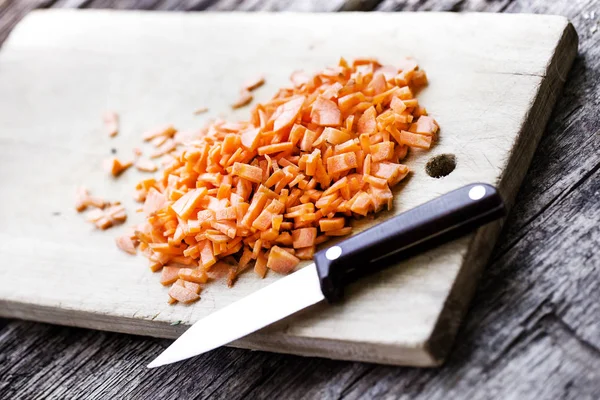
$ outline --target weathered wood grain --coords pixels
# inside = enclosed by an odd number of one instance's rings
[[[495,252],[494,260],[484,272],[465,324],[460,332],[453,352],[444,367],[436,370],[384,367],[365,364],[286,356],[232,349],[222,349],[165,370],[146,371],[141,363],[157,355],[168,342],[153,339],[12,321],[0,333],[0,398],[120,398],[264,398],[375,398],[438,399],[461,398],[484,399],[510,398],[527,399],[596,399],[600,397],[598,375],[600,314],[597,307],[599,296],[599,235],[600,216],[598,212],[600,149],[600,123],[597,111],[600,99],[600,33],[596,0],[578,1],[515,0],[511,1],[454,1],[457,10],[483,3],[483,10],[497,11],[498,4],[509,3],[505,11],[560,14],[569,18],[577,29],[580,39],[579,54],[534,158]],[[394,10],[415,10],[447,6],[445,1],[398,2]],[[21,2],[0,2],[0,19],[6,15],[7,3],[13,11],[20,8]],[[0,27],[0,36],[6,35],[8,29],[4,18]]]

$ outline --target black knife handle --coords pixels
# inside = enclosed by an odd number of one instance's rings
[[[337,244],[315,254],[314,259],[319,276],[322,291],[328,301],[333,302],[342,299],[344,286],[360,277],[376,272],[399,260],[430,248],[435,245],[469,232],[482,225],[505,215],[505,208],[502,198],[494,187],[487,184],[474,183],[453,191],[403,213]]]

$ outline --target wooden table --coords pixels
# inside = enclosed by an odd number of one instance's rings
[[[238,399],[255,398],[436,398],[600,399],[600,117],[600,8],[595,0],[460,0],[348,0],[187,0],[183,1],[160,0],[0,0],[0,42],[30,9],[44,7],[119,8],[185,10],[285,10],[320,11],[360,10],[402,11],[409,10],[523,12],[565,15],[574,23],[580,38],[579,55],[569,76],[503,232],[448,361],[441,369],[399,368],[224,348],[167,368],[148,370],[144,366],[167,346],[170,341],[17,321],[0,320],[0,399],[27,398],[217,398]]]

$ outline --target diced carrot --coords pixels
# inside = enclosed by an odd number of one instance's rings
[[[135,168],[143,172],[154,172],[158,169],[156,165],[151,161],[146,159],[138,158],[134,163]]]
[[[309,247],[298,249],[296,249],[295,256],[301,260],[312,260],[315,252],[315,246],[311,246]]]
[[[104,161],[104,166],[105,170],[113,176],[116,177],[133,165],[132,161],[122,162],[115,157],[113,157]]]
[[[192,213],[198,205],[201,199],[205,196],[207,192],[207,188],[200,188],[191,190],[186,193],[174,203],[171,205],[171,209],[182,219],[187,220]]]
[[[352,231],[352,227],[345,227],[338,230],[334,230],[326,232],[326,236],[345,236],[351,233]]]
[[[205,272],[201,269],[181,268],[178,272],[178,278],[186,281],[204,284],[208,281],[208,277]]]
[[[369,211],[372,204],[372,200],[368,194],[364,192],[360,192],[356,198],[351,207],[351,211],[361,215],[366,216]]]
[[[243,84],[243,88],[248,91],[251,91],[261,86],[265,83],[265,79],[264,76],[259,76],[248,80]]]
[[[303,228],[292,231],[292,235],[293,245],[294,248],[300,248],[312,246],[314,245],[317,234],[317,229],[313,227]]]
[[[389,141],[381,143],[375,144],[370,146],[370,153],[372,157],[372,161],[375,162],[383,161],[392,159],[394,152],[394,143]]]
[[[340,110],[336,104],[336,103],[332,101],[319,96],[313,104],[311,114],[311,118],[312,122],[318,125],[323,126],[340,126],[342,123],[342,119]]]
[[[200,252],[200,256],[202,264],[205,269],[211,266],[216,263],[216,259],[215,259],[212,247],[211,242],[207,240],[200,241],[198,244]]]
[[[166,126],[159,127],[148,131],[143,134],[142,137],[144,141],[149,141],[157,137],[163,136],[168,137],[173,137],[177,131],[176,130],[172,125],[164,125]]]
[[[338,230],[343,228],[345,224],[345,219],[342,217],[338,217],[334,218],[324,219],[319,220],[319,226],[321,231],[324,232],[333,231]]]
[[[179,279],[178,275],[180,268],[178,267],[166,266],[162,268],[160,283],[165,286],[171,285],[173,283],[178,279]]]
[[[352,139],[351,135],[347,133],[337,129],[329,127],[326,127],[322,134],[325,139],[328,142],[335,145],[339,145]]]
[[[305,101],[305,96],[299,96],[279,106],[272,117],[274,121],[273,124],[273,130],[276,132],[291,125],[295,121],[299,114]]]
[[[125,235],[116,238],[116,243],[119,248],[125,252],[134,255],[137,253],[134,240],[129,236]]]
[[[293,143],[291,142],[281,142],[283,143],[278,143],[260,147],[258,149],[258,154],[261,155],[270,154],[287,151],[291,151],[293,148]]]
[[[253,166],[236,162],[233,166],[232,174],[248,180],[248,181],[256,183],[261,183],[263,175],[263,171],[258,167]]]
[[[176,148],[176,144],[173,140],[169,139],[168,139],[158,147],[154,152],[150,154],[150,158],[157,158],[165,155],[172,152]]]
[[[243,107],[249,104],[253,99],[253,97],[250,91],[243,89],[240,93],[238,99],[233,103],[231,105],[232,108],[235,109]]]
[[[289,273],[299,264],[300,260],[296,257],[288,252],[277,246],[273,246],[270,251],[267,262],[267,267],[272,270],[278,273],[285,274]]]
[[[119,117],[117,113],[113,112],[108,112],[104,114],[103,118],[106,134],[107,132],[108,136],[113,137],[117,135],[119,130]]]
[[[210,110],[206,107],[203,106],[196,108],[193,113],[195,115],[199,115],[207,112]]]
[[[406,131],[402,130],[400,133],[400,137],[401,143],[408,146],[426,149],[430,148],[432,140],[431,136],[416,134]]]
[[[267,270],[267,264],[268,260],[262,252],[257,256],[254,268],[255,273],[260,277],[263,278],[265,277]]]
[[[357,167],[357,162],[355,153],[344,153],[342,154],[333,156],[328,158],[327,163],[327,171],[330,175],[340,173]]]
[[[409,131],[413,133],[416,133],[424,135],[434,135],[438,130],[438,126],[434,119],[428,116],[424,115],[419,117],[417,121],[411,125]]]
[[[201,297],[197,293],[183,286],[177,285],[173,285],[169,290],[169,296],[173,299],[182,303],[190,303],[198,300]]]
[[[215,214],[215,218],[217,221],[224,220],[235,220],[237,217],[237,209],[235,206],[231,206],[218,210]]]

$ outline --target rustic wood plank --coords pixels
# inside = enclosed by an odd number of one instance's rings
[[[221,349],[176,367],[149,376],[139,361],[152,359],[167,342],[152,339],[13,321],[0,332],[0,398],[30,398],[40,394],[65,393],[65,398],[154,397],[159,393],[165,398],[201,398],[210,393],[216,398],[290,398],[322,398],[329,399],[371,397],[430,399],[462,398],[485,399],[494,398],[599,399],[597,337],[594,346],[593,328],[600,326],[600,317],[597,311],[598,293],[598,214],[592,211],[599,195],[589,187],[597,175],[600,124],[597,115],[600,74],[600,35],[597,28],[598,13],[595,0],[580,1],[514,0],[506,11],[553,13],[568,16],[580,35],[580,52],[539,146],[495,253],[495,261],[485,270],[471,310],[447,364],[436,371],[375,366],[367,364],[311,359],[231,349]],[[227,375],[209,392],[202,389],[206,383],[221,374]],[[397,10],[422,10],[427,7],[405,1]],[[580,227],[574,226],[570,218],[579,214],[590,217]],[[574,233],[578,240],[573,249],[559,246]],[[84,361],[73,361],[77,352],[97,353]],[[486,1],[487,10],[496,10],[497,1]],[[552,247],[552,242],[568,252],[566,256]],[[429,8],[446,2],[430,1]],[[547,235],[552,237],[551,244],[543,245]],[[7,32],[5,25],[0,25],[0,34]],[[457,2],[469,6],[472,1]],[[69,375],[63,380],[56,380],[62,375]],[[580,270],[578,261],[586,267]]]

